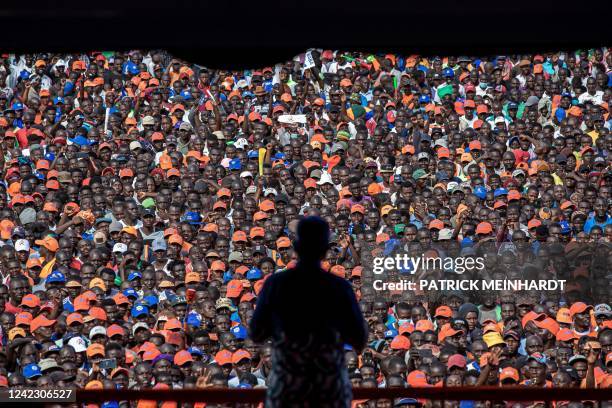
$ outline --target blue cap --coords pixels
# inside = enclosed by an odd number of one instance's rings
[[[185,213],[185,214],[182,221],[186,221],[187,222],[191,225],[199,225],[202,223],[202,219],[201,215],[197,212],[190,211],[190,212]]]
[[[63,97],[58,96],[53,98],[53,104],[56,105],[60,103],[63,104],[65,103]]]
[[[127,288],[123,290],[123,294],[127,297],[132,297],[136,299],[139,297],[136,291],[132,288]]]
[[[152,249],[154,252],[159,251],[166,251],[167,249],[167,245],[165,240],[163,239],[155,239],[152,243]]]
[[[195,327],[200,327],[201,323],[201,317],[197,314],[195,313],[191,313],[187,315],[186,321],[187,325],[189,325]]]
[[[229,164],[229,169],[232,170],[241,170],[241,162],[239,158],[235,158],[231,160]]]
[[[559,122],[561,121],[566,117],[566,113],[564,109],[562,108],[557,108],[555,112],[555,116]]]
[[[192,99],[192,96],[190,92],[186,90],[183,90],[180,94],[181,97],[183,97],[183,99],[188,100]]]
[[[204,354],[199,348],[195,347],[190,347],[186,350],[191,354],[194,355],[203,356]]]
[[[141,279],[142,277],[141,273],[139,272],[133,272],[129,273],[127,280],[131,282],[132,281],[136,279]]]
[[[508,195],[508,191],[506,188],[500,187],[501,188],[497,188],[494,192],[494,198],[495,198],[499,197],[497,196]]]
[[[562,230],[562,234],[568,234],[571,232],[571,228],[570,225],[567,220],[563,220],[559,222],[559,224]]]
[[[508,145],[510,145],[515,141],[520,142],[520,140],[518,136],[515,136],[511,137],[508,141]]]
[[[156,296],[152,295],[148,295],[143,298],[143,301],[146,305],[151,306],[156,306],[158,303],[158,299]]]
[[[571,93],[566,91],[564,92],[562,92],[561,97],[567,97],[571,99],[572,97]]]
[[[285,154],[281,152],[277,152],[273,157],[274,160],[284,160],[286,156]]]
[[[105,401],[101,406],[101,408],[119,408],[119,405],[117,401]]]
[[[385,338],[390,339],[395,337],[398,335],[398,331],[394,329],[390,329],[386,331],[385,332]]]
[[[42,374],[40,367],[36,364],[32,363],[30,363],[23,368],[23,375],[28,379],[30,379],[41,376]]]
[[[484,186],[477,186],[472,193],[480,199],[482,200],[486,199],[487,190],[486,189]]]
[[[68,139],[70,142],[79,146],[89,146],[95,143],[95,142],[88,140],[85,136],[79,135],[73,139]]]
[[[254,387],[250,384],[246,383],[240,383],[237,388],[242,389],[251,389]]]
[[[51,152],[48,153],[44,155],[45,160],[50,161],[48,162],[53,162],[55,159],[55,154]]]
[[[419,98],[419,103],[430,103],[430,99],[429,95],[421,95]]]
[[[253,151],[253,150],[248,152],[248,158],[251,159],[255,158],[256,160],[259,156],[259,153],[257,151]]]
[[[131,60],[127,62],[126,62],[124,70],[125,73],[129,73],[133,75],[135,75],[139,73],[140,71],[138,68],[137,64],[133,62]]]
[[[244,340],[247,336],[247,331],[245,327],[241,325],[238,325],[231,328],[231,332],[237,339]]]
[[[148,307],[140,304],[139,305],[135,305],[131,310],[131,316],[135,318],[141,316],[145,316],[149,314],[149,310]]]
[[[246,91],[242,93],[242,97],[245,98],[247,97],[254,98],[255,96],[252,92],[248,91]]]
[[[64,274],[58,271],[54,271],[49,275],[48,275],[46,279],[46,283],[53,283],[57,282],[62,283],[66,282],[66,278],[65,278]]]
[[[344,351],[352,351],[354,350],[352,346],[349,344],[344,344],[343,349],[344,347]]]
[[[453,78],[454,76],[454,70],[451,68],[445,68],[443,71],[443,76],[446,77]]]
[[[508,105],[508,109],[518,109],[518,105],[514,102],[509,102]]]
[[[466,237],[464,238],[463,238],[460,244],[461,248],[472,247],[474,244],[473,240],[471,238],[467,237]]]
[[[11,109],[16,111],[19,110],[23,110],[24,108],[23,103],[19,102],[16,102],[12,104],[12,108]]]
[[[262,278],[264,276],[263,275],[262,271],[258,268],[254,268],[256,267],[249,269],[249,270],[246,274],[246,278],[249,280],[257,280]]]

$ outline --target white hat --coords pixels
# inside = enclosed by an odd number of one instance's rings
[[[89,337],[90,339],[98,335],[102,335],[106,336],[107,334],[105,327],[101,326],[96,326],[92,328],[89,333]]]
[[[317,185],[331,184],[333,185],[334,184],[333,182],[330,174],[326,172],[323,172],[321,176],[319,181],[317,181]]]
[[[26,251],[26,252],[30,250],[30,245],[28,240],[24,239],[18,239],[15,243],[15,250],[18,252]]]
[[[452,237],[453,232],[451,229],[447,228],[442,228],[438,233],[438,240],[450,240]]]
[[[132,333],[135,334],[137,330],[141,328],[145,328],[145,329],[149,330],[149,327],[146,323],[142,322],[137,322],[132,328]]]
[[[127,251],[127,247],[126,244],[122,243],[116,243],[113,247],[113,253],[118,252],[122,254],[126,252]]]
[[[277,189],[271,188],[266,188],[264,191],[264,197],[265,197],[271,194],[275,196],[278,194],[276,190]]]
[[[430,157],[428,153],[426,152],[420,152],[417,156],[417,160],[425,159],[429,159]]]
[[[130,141],[129,148],[131,150],[142,149],[142,144],[140,142],[136,141],[132,141],[131,143]]]
[[[505,118],[503,116],[499,116],[495,118],[494,123],[506,122]]]
[[[155,121],[153,117],[149,115],[146,115],[142,120],[142,125],[154,125],[155,123]]]
[[[68,345],[72,346],[77,353],[86,351],[87,347],[85,342],[83,338],[78,336],[72,338],[68,341]]]
[[[252,185],[253,186],[249,186],[246,190],[246,194],[255,194],[257,191],[257,187]]]
[[[453,192],[455,189],[459,188],[459,183],[454,181],[452,181],[447,184],[447,191],[449,192]]]
[[[438,139],[434,142],[433,146],[435,147],[438,146],[447,148],[448,146],[446,140],[442,139]]]
[[[244,178],[249,177],[253,178],[253,174],[249,171],[243,171],[242,173],[241,171],[240,178]]]
[[[179,130],[184,130],[188,131],[192,129],[191,125],[187,122],[182,122],[179,127]]]
[[[244,138],[239,138],[234,142],[234,146],[238,149],[243,149],[248,145],[248,141]]]

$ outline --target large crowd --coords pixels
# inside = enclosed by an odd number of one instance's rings
[[[534,55],[433,57],[312,50],[283,64],[251,70],[210,69],[174,58],[163,51],[95,52],[84,54],[0,55],[0,275],[0,387],[53,387],[155,389],[214,387],[245,388],[265,387],[271,364],[271,345],[252,342],[248,328],[265,278],[296,263],[292,243],[299,219],[318,215],[330,224],[332,245],[321,267],[351,282],[369,327],[368,347],[360,353],[346,346],[345,361],[355,387],[518,385],[541,387],[612,387],[612,310],[610,306],[612,247],[612,122],[609,112],[612,90],[612,52],[606,48]],[[380,293],[372,289],[371,258],[405,251],[439,257],[452,243],[461,256],[484,256],[486,268],[477,275],[486,279],[567,279],[564,291],[473,293]],[[429,271],[436,276],[451,276],[451,271]]]

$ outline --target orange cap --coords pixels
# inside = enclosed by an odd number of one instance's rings
[[[245,232],[243,231],[235,231],[232,236],[232,241],[235,242],[246,242],[247,240],[247,236]]]
[[[447,306],[443,305],[441,306],[440,306],[436,309],[434,317],[445,317],[449,318],[452,317],[452,310]]]
[[[580,314],[588,310],[592,310],[594,308],[593,307],[582,302],[575,302],[570,308],[570,314],[573,320],[573,316],[577,314]]]
[[[57,252],[59,248],[59,246],[58,241],[54,238],[49,236],[45,236],[43,239],[39,240],[35,240],[35,244],[44,247],[51,252]]]
[[[476,234],[489,234],[493,232],[493,230],[492,225],[488,222],[482,222],[478,224],[476,230]]]
[[[409,339],[405,336],[400,334],[400,335],[395,336],[390,345],[390,348],[394,350],[406,350],[410,349],[410,343]]]
[[[238,350],[232,354],[231,361],[233,364],[237,364],[241,361],[245,359],[249,359],[249,361],[252,357],[252,356],[249,352],[243,349]]]
[[[249,236],[252,240],[253,239],[257,237],[263,237],[265,236],[265,232],[264,228],[260,227],[254,227],[250,229]]]
[[[423,332],[428,331],[433,331],[434,329],[433,323],[429,320],[423,319],[417,322],[414,330],[417,331]]]
[[[49,319],[45,316],[42,314],[31,320],[30,325],[30,332],[33,333],[41,327],[48,327],[53,326],[56,322],[56,320],[51,320]]]
[[[183,366],[187,363],[192,362],[194,361],[192,356],[190,352],[186,350],[180,350],[175,354],[174,359],[174,364],[179,366]]]
[[[223,349],[216,353],[214,358],[218,365],[222,366],[227,364],[231,364],[232,362],[232,352],[226,349]]]

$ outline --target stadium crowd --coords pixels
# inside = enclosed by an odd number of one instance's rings
[[[612,92],[612,52],[601,48],[571,52],[481,57],[423,57],[312,50],[276,67],[239,71],[209,69],[170,57],[165,51],[96,52],[80,55],[0,55],[0,236],[0,387],[158,388],[265,387],[271,364],[271,344],[256,344],[249,338],[249,322],[266,277],[295,263],[292,241],[299,218],[316,214],[329,222],[333,242],[322,267],[351,282],[369,326],[368,346],[363,351],[346,348],[345,358],[354,387],[462,386],[519,384],[540,387],[610,387],[612,383],[612,311],[610,307],[612,247],[612,138],[609,108]],[[520,293],[379,293],[372,289],[371,259],[403,251],[437,257],[448,252],[467,257],[484,256],[486,269],[460,278],[567,279],[565,291]],[[410,405],[415,401],[355,401],[358,406]],[[460,277],[439,269],[428,277]],[[138,407],[157,406],[156,401],[140,401]],[[468,406],[461,402],[446,402],[445,406]]]

